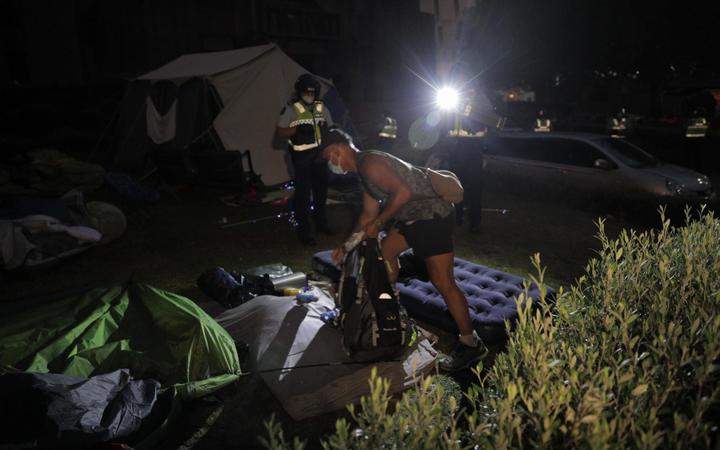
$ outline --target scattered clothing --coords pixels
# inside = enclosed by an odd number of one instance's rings
[[[8,198],[0,204],[0,266],[7,270],[15,269],[23,266],[36,268],[49,266],[60,260],[87,250],[90,246],[110,242],[124,233],[127,225],[124,214],[114,205],[102,202],[89,202],[86,206],[81,192],[74,190],[57,199],[49,199],[26,197]]]
[[[69,226],[61,223],[55,218],[43,215],[33,215],[21,218],[14,221],[33,234],[48,232],[63,232],[77,239],[81,243],[92,243],[99,242],[102,238],[102,234],[98,231],[89,227],[79,225]]]
[[[155,144],[161,144],[169,142],[175,138],[176,130],[176,122],[177,100],[173,101],[172,105],[165,114],[161,114],[156,108],[151,97],[146,97],[146,116],[147,134]]]
[[[197,281],[197,285],[204,294],[227,308],[232,308],[248,301],[264,293],[274,293],[271,282],[268,289],[268,283],[257,282],[250,279],[241,274],[228,272],[223,267],[214,267],[203,272]]]
[[[144,422],[151,414],[160,389],[160,383],[152,379],[144,380],[133,379],[127,369],[120,369],[113,372],[85,378],[59,374],[13,373],[0,376],[0,411],[4,419],[0,422],[0,442],[20,444],[34,441],[42,448],[58,448],[79,449],[88,448],[98,443],[129,438],[140,430]]]

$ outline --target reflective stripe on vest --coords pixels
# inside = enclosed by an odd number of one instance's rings
[[[386,121],[382,129],[379,134],[380,137],[395,139],[397,136],[397,122],[394,118],[386,117]]]
[[[700,138],[706,136],[708,126],[705,118],[694,118],[689,121],[687,130],[685,136],[689,138]]]
[[[463,129],[457,130],[453,129],[448,132],[448,135],[452,137],[471,138],[480,138],[484,137],[486,133],[484,129],[476,132],[469,132]]]
[[[551,124],[550,119],[542,119],[538,118],[537,120],[536,118],[536,125],[534,131],[537,132],[547,132],[551,131]]]
[[[467,103],[463,108],[462,115],[458,112],[455,113],[454,128],[449,131],[448,135],[452,137],[467,137],[474,138],[483,137],[486,133],[482,130],[474,133],[469,131],[465,130],[462,123],[464,117],[469,117],[472,111],[472,103]]]
[[[300,151],[312,149],[318,147],[321,141],[320,123],[325,122],[323,111],[323,103],[317,100],[308,110],[302,102],[295,102],[292,106],[296,114],[296,119],[290,122],[290,127],[297,127],[296,134],[288,140],[294,151]]]
[[[619,131],[623,131],[627,129],[627,119],[623,117],[624,118],[617,119],[619,118],[612,118],[612,130]]]

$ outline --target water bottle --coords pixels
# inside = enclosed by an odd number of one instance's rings
[[[299,288],[289,287],[284,287],[286,288],[282,288],[282,295],[285,296],[295,296],[301,293],[303,289]]]

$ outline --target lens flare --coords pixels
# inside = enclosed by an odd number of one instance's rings
[[[425,118],[425,122],[428,126],[433,127],[437,126],[439,124],[441,116],[437,111],[430,111]]]

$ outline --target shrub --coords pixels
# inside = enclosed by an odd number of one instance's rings
[[[510,336],[507,349],[467,392],[468,409],[459,414],[444,414],[437,408],[439,391],[427,391],[433,380],[425,380],[417,395],[404,395],[397,411],[413,412],[389,415],[387,390],[382,388],[384,381],[374,379],[373,395],[363,400],[360,413],[352,415],[365,434],[355,437],[348,424],[339,420],[336,433],[323,443],[325,448],[706,448],[717,445],[717,426],[720,421],[720,258],[720,222],[710,214],[701,214],[698,220],[688,220],[684,228],[672,228],[662,215],[663,228],[643,233],[625,231],[613,242],[606,237],[602,220],[597,223],[602,250],[586,266],[585,273],[568,291],[561,290],[552,305],[542,297],[538,308],[525,308],[529,301],[523,294],[518,302],[519,318]],[[543,275],[538,254],[532,258],[539,274],[533,280],[542,286]],[[407,435],[417,433],[418,440]]]

